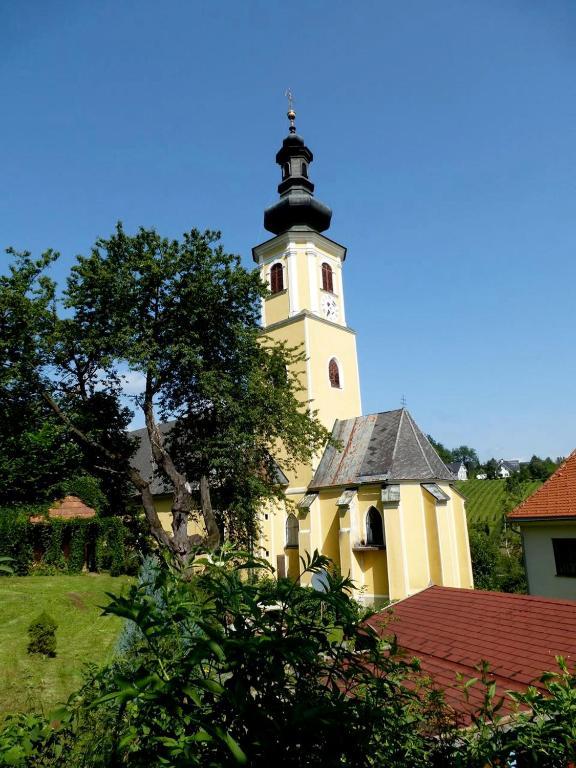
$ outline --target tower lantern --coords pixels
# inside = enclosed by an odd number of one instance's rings
[[[276,163],[281,167],[282,177],[278,189],[281,198],[264,212],[264,225],[267,230],[277,235],[293,228],[311,229],[317,232],[323,232],[329,228],[332,214],[332,209],[313,197],[314,185],[309,177],[309,167],[313,159],[313,153],[305,144],[303,138],[296,133],[295,120],[296,114],[292,106],[292,95],[288,90],[289,106],[287,115],[290,122],[289,132],[276,156]]]

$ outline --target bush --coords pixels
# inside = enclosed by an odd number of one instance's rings
[[[51,657],[56,656],[56,637],[55,633],[57,625],[53,618],[44,611],[40,616],[32,622],[28,628],[28,632],[30,639],[27,648],[28,654],[40,654]]]
[[[576,709],[576,677],[559,658],[559,672],[542,676],[540,687],[510,694],[520,709],[511,715],[495,692],[494,678],[486,664],[478,665],[478,683],[486,689],[479,708],[470,707],[470,721],[465,728],[414,662],[399,657],[393,638],[383,641],[360,617],[350,593],[351,582],[329,571],[326,593],[303,589],[286,580],[249,578],[256,571],[271,574],[269,564],[225,547],[221,552],[197,558],[184,574],[174,563],[148,560],[128,597],[115,598],[106,612],[127,618],[140,634],[128,639],[126,652],[101,672],[92,667],[82,688],[69,699],[67,706],[48,716],[9,716],[0,729],[0,765],[27,768],[109,768],[113,766],[178,768],[249,765],[253,768],[313,768],[380,768],[480,768],[519,765],[529,768],[566,768],[574,758],[574,713]],[[316,553],[306,565],[307,572],[325,571],[331,563]]]
[[[112,576],[126,572],[125,528],[121,517],[64,520],[45,517],[46,507],[23,505],[13,508],[0,508],[0,557],[11,557],[14,574],[25,575],[30,573],[51,575],[58,572],[78,573],[82,571],[88,554],[88,569],[97,571],[109,570]],[[44,517],[44,522],[30,523],[30,515]],[[64,553],[64,546],[68,547],[68,559]],[[127,566],[134,568],[134,564],[130,561]]]
[[[82,474],[71,478],[61,483],[58,489],[61,496],[72,495],[78,497],[88,506],[92,508],[98,513],[102,511],[106,505],[107,501],[106,497],[101,488],[101,482],[96,478],[90,475]]]

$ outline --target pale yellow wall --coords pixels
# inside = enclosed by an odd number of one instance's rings
[[[403,537],[406,551],[408,576],[408,592],[412,593],[422,590],[430,584],[430,571],[423,496],[425,492],[419,483],[411,484],[407,483],[400,486],[401,491],[400,510]]]
[[[424,514],[427,540],[430,575],[430,580],[432,584],[439,585],[443,584],[439,536],[437,521],[436,503],[431,495],[427,493],[423,493]]]
[[[576,578],[557,576],[552,542],[553,538],[576,538],[576,521],[572,523],[535,523],[521,524],[521,529],[524,546],[525,560],[527,570],[529,593],[535,595],[576,600]]]
[[[466,523],[464,501],[448,484],[438,484],[450,498],[446,504],[440,504],[417,482],[400,483],[400,500],[397,504],[381,502],[381,486],[377,484],[359,486],[348,506],[338,507],[337,502],[345,487],[322,489],[309,509],[297,509],[305,491],[288,492],[287,502],[268,503],[261,514],[261,534],[258,543],[258,554],[267,558],[274,568],[278,570],[280,557],[286,575],[296,579],[301,570],[300,557],[317,549],[332,560],[344,575],[349,575],[357,586],[359,598],[372,602],[388,597],[392,600],[402,599],[432,584],[469,588],[473,587]],[[530,528],[525,536],[527,555],[534,562],[549,562],[548,574],[555,573],[550,539],[552,535],[576,537],[576,525],[541,529]],[[576,581],[549,576],[543,581],[539,567],[536,571],[539,581],[529,572],[534,593],[576,597]],[[366,538],[366,515],[372,505],[382,514],[386,548],[374,550],[359,546]],[[286,547],[286,519],[291,511],[299,522],[298,550]],[[165,529],[170,530],[170,498],[157,498],[157,509]],[[200,523],[191,521],[189,533],[203,533]],[[306,574],[301,583],[310,584],[310,576]]]
[[[450,493],[455,529],[456,545],[458,554],[459,576],[459,586],[466,588],[473,588],[474,585],[469,543],[465,505],[465,500],[456,492],[447,485],[440,486],[446,493]]]
[[[321,492],[320,497],[318,521],[318,530],[315,539],[319,549],[324,555],[328,557],[335,563],[337,567],[340,567],[340,549],[339,545],[340,515],[336,502],[341,494],[340,490],[329,489]]]
[[[406,556],[406,544],[401,515],[400,506],[386,505],[384,512],[387,560],[388,568],[389,596],[391,600],[399,600],[409,595],[409,583]]]
[[[263,303],[262,317],[265,334],[273,340],[280,340],[305,352],[305,361],[298,365],[297,371],[301,391],[298,396],[318,413],[319,420],[330,431],[336,420],[361,415],[361,403],[355,334],[346,327],[341,272],[344,249],[314,232],[288,232],[263,244],[256,249],[262,279],[270,285],[270,268],[278,262],[283,266],[285,292],[268,297]],[[338,302],[339,315],[335,322],[326,321],[322,313],[321,299],[327,292],[322,290],[321,273],[324,262],[331,264],[334,290],[330,295]],[[280,447],[276,458],[288,477],[291,489],[304,489],[309,483],[321,456],[316,456],[311,465],[298,467],[291,471],[282,465],[282,451]],[[336,388],[330,385],[328,368],[331,358],[335,358],[339,366],[341,387]]]
[[[172,500],[172,495],[167,495],[163,496],[154,496],[154,502],[157,513],[164,530],[171,532],[172,516],[171,510]],[[197,534],[202,536],[206,536],[206,530],[200,513],[189,519],[187,529],[188,535],[193,535]]]
[[[313,317],[308,317],[304,319],[306,336],[306,349],[309,362],[308,386],[313,408],[318,410],[318,416],[325,427],[331,430],[336,419],[346,419],[361,415],[361,400],[355,334],[345,329]],[[328,366],[332,358],[336,359],[339,367],[341,388],[336,388],[330,385]]]
[[[287,323],[278,328],[266,329],[266,335],[274,341],[285,341],[289,346],[298,350],[305,351],[305,327],[300,319]],[[306,488],[312,479],[313,469],[311,465],[299,463],[290,471],[283,461],[284,454],[282,447],[278,446],[276,460],[288,478],[290,488]],[[309,363],[305,360],[296,366],[293,372],[297,374],[300,391],[295,394],[303,404],[308,402],[308,388],[307,384]]]
[[[289,305],[288,290],[273,295],[266,300],[266,319],[268,324],[276,323],[288,317]]]

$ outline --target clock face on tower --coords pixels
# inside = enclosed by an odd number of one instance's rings
[[[334,321],[338,320],[338,306],[336,301],[333,297],[329,296],[323,296],[321,303],[322,311],[326,319]]]

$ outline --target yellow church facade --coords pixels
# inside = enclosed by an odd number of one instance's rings
[[[265,212],[264,226],[276,236],[253,248],[253,257],[271,294],[262,303],[263,335],[303,350],[305,359],[297,370],[302,398],[334,436],[336,446],[330,446],[310,464],[287,476],[286,503],[262,512],[260,550],[281,575],[297,578],[301,570],[300,557],[317,549],[354,580],[360,598],[368,602],[402,599],[432,584],[471,588],[473,584],[464,498],[453,488],[454,478],[405,408],[362,417],[362,412],[355,332],[347,325],[344,295],[344,266],[347,249],[322,234],[329,226],[332,212],[315,198],[308,172],[313,156],[296,132],[292,111],[290,131],[275,159],[282,169],[279,201]]]
[[[308,175],[313,155],[295,129],[293,111],[289,111],[290,131],[275,159],[282,171],[278,201],[264,212],[264,225],[274,236],[253,248],[253,258],[270,293],[262,302],[262,340],[282,341],[304,353],[296,371],[303,405],[315,411],[325,427],[332,432],[335,441],[309,464],[286,473],[285,502],[262,509],[258,553],[268,559],[279,575],[297,579],[302,569],[300,558],[316,550],[329,557],[342,574],[351,576],[358,590],[357,598],[369,603],[400,600],[431,585],[471,588],[473,584],[464,499],[453,486],[455,479],[405,408],[363,416],[355,332],[348,326],[344,296],[346,248],[322,234],[330,227],[331,210],[313,196],[314,187]],[[169,489],[153,486],[159,515],[166,529],[170,529]],[[146,465],[147,436],[142,429],[138,465]],[[275,459],[282,470],[281,450]]]

